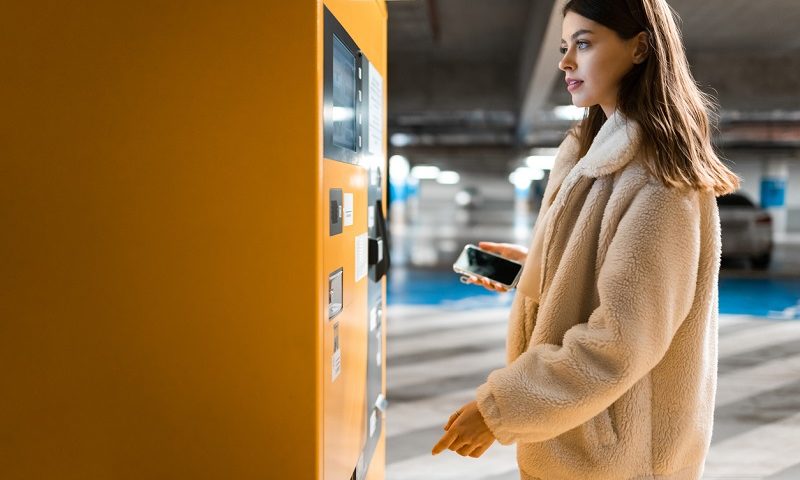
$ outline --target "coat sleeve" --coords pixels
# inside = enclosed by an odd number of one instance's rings
[[[695,192],[674,190],[648,182],[640,189],[620,221],[598,274],[597,286],[600,302],[585,323],[576,324],[566,332],[561,345],[535,344],[504,368],[493,371],[477,391],[478,407],[488,426],[500,443],[506,445],[517,442],[541,442],[557,436],[586,422],[607,408],[653,368],[664,356],[676,331],[690,312],[695,292],[700,251],[700,230],[699,195]]]

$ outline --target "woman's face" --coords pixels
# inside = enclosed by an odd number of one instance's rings
[[[561,52],[563,56],[559,64],[559,69],[565,72],[566,86],[570,92],[574,106],[589,107],[600,104],[607,118],[616,108],[618,91],[621,79],[635,64],[643,61],[643,53],[646,49],[645,34],[641,33],[629,40],[624,40],[614,31],[594,21],[570,11],[566,15],[562,24]]]

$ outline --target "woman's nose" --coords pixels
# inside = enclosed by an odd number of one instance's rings
[[[563,71],[572,70],[574,69],[574,63],[572,60],[570,52],[566,52],[568,53],[564,54],[558,64],[558,68]]]

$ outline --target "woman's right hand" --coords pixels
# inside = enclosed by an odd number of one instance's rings
[[[524,265],[525,261],[527,257],[528,249],[519,245],[507,243],[479,242],[478,247],[482,249],[520,263]],[[484,286],[487,290],[498,292],[507,292],[508,288],[492,280],[465,275],[468,283]]]

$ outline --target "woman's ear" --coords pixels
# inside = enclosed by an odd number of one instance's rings
[[[633,64],[640,64],[644,62],[647,58],[649,54],[649,37],[647,32],[642,31],[637,34],[633,39],[634,44],[633,59]]]

